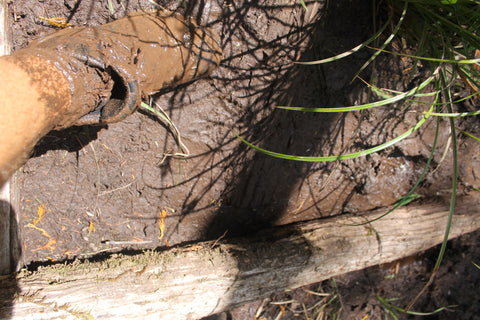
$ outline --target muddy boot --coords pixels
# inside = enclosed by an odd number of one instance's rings
[[[56,128],[88,124],[117,122],[134,112],[141,102],[141,98],[153,94],[163,88],[187,82],[209,74],[219,64],[221,57],[217,36],[210,31],[199,27],[192,21],[187,21],[177,14],[168,11],[135,13],[105,25],[96,27],[75,27],[62,30],[34,41],[25,49],[20,50],[12,56],[24,61],[30,56],[35,56],[53,63],[66,77],[71,94],[71,105],[68,110],[62,111],[65,119],[59,119]]]
[[[9,56],[0,57],[0,114],[0,184],[24,161],[35,144],[48,131],[76,125],[112,123],[122,120],[137,109],[142,99],[166,87],[181,84],[209,74],[219,64],[221,57],[217,36],[208,30],[171,12],[164,11],[135,13],[105,25],[96,27],[72,27],[40,38]]]

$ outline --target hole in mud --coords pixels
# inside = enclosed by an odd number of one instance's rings
[[[111,93],[110,99],[124,100],[126,98],[127,94],[127,89],[123,80],[117,72],[110,67],[109,66],[108,71],[114,83]]]
[[[139,56],[141,52],[140,48],[139,47],[136,51],[135,55],[133,59],[133,63],[136,65],[138,62],[138,58],[139,60],[138,56]]]

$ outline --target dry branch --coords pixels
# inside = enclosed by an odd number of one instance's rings
[[[22,272],[15,280],[4,279],[0,291],[2,309],[0,314],[16,319],[28,319],[34,314],[36,319],[78,318],[139,319],[197,319],[271,294],[289,288],[293,288],[316,282],[344,273],[406,257],[434,246],[442,241],[448,213],[448,204],[436,202],[399,209],[388,216],[368,225],[351,226],[380,215],[386,210],[378,210],[359,216],[342,216],[270,229],[250,237],[225,240],[220,243],[205,242],[189,247],[171,249],[163,252],[146,252],[132,256],[116,255],[99,262],[77,261],[68,265],[57,265],[44,267],[33,273]],[[451,234],[453,238],[480,228],[479,199],[464,197],[459,199]]]

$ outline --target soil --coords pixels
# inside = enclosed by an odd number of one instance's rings
[[[276,109],[275,106],[338,107],[370,102],[376,99],[355,74],[372,53],[367,48],[341,61],[320,66],[297,65],[292,62],[325,58],[352,48],[370,37],[373,32],[371,1],[308,2],[309,11],[305,11],[298,1],[212,1],[160,1],[161,6],[197,20],[201,24],[213,29],[220,37],[223,60],[210,77],[172,88],[165,88],[151,100],[168,115],[177,128],[184,146],[179,146],[173,128],[146,111],[139,111],[121,122],[100,126],[82,126],[49,133],[36,147],[30,159],[15,176],[20,190],[19,210],[23,265],[91,256],[104,252],[162,247],[253,232],[262,228],[346,213],[355,213],[389,205],[408,192],[423,171],[432,147],[436,121],[430,118],[418,132],[393,147],[365,157],[339,162],[295,162],[270,157],[254,151],[235,137],[234,132],[260,147],[280,153],[308,156],[334,155],[362,150],[392,139],[415,125],[427,107],[415,104],[407,110],[404,105],[349,113],[309,113]],[[270,298],[260,314],[271,320],[283,309],[269,302],[292,300],[300,301],[286,305],[284,319],[296,318],[303,302],[307,308],[325,298],[304,291],[337,293],[342,319],[379,319],[386,313],[375,296],[400,299],[404,306],[428,279],[438,248],[419,256],[387,266],[375,267],[327,281]],[[74,26],[96,26],[115,20],[133,11],[155,9],[150,1],[111,1],[69,0],[35,1],[18,0],[10,3],[14,46],[15,50],[25,47],[30,41],[57,29],[41,17],[53,18],[64,17]],[[480,311],[476,291],[480,273],[472,264],[478,258],[480,234],[475,233],[451,242],[447,258],[431,291],[418,302],[416,310],[427,311],[449,305],[458,305],[429,318],[441,319],[474,319]],[[427,197],[450,196],[452,171],[452,152],[442,152],[449,147],[449,123],[441,120],[438,144],[432,167],[417,193]],[[421,82],[429,71],[420,69],[414,76],[407,73],[412,61],[384,55],[375,66],[360,74],[368,81],[375,72],[379,86],[405,91]],[[478,149],[473,141],[460,136],[459,194],[469,193],[479,184],[474,172],[479,172]],[[227,319],[253,319],[262,301],[218,316]],[[456,125],[478,135],[479,128],[468,119]]]

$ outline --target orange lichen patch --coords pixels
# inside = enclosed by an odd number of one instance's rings
[[[91,221],[89,221],[88,234],[89,236],[91,232],[95,232],[96,231],[94,223]]]
[[[56,249],[56,239],[54,239],[49,235],[47,231],[32,224],[28,224],[24,227],[27,227],[40,231],[42,234],[43,235],[49,239],[49,241],[43,246],[39,248],[32,250],[33,251],[38,251],[44,249],[49,249],[51,253],[52,252]]]
[[[50,238],[48,242],[45,245],[40,248],[34,249],[33,251],[43,250],[44,249],[49,249],[51,253],[52,252],[56,249],[56,240],[52,238]]]
[[[41,204],[38,208],[37,213],[38,217],[37,219],[33,219],[33,225],[36,226],[41,220],[46,211],[45,207],[42,205]]]
[[[77,247],[76,250],[73,251],[69,250],[65,250],[63,253],[63,255],[69,256],[73,256],[78,254],[80,252],[80,248]]]
[[[40,16],[39,18],[48,22],[52,25],[56,27],[64,28],[71,25],[65,20],[67,19],[63,17],[57,18],[45,18]]]
[[[163,238],[165,229],[165,219],[168,215],[167,211],[166,210],[162,210],[160,213],[160,219],[159,223],[160,235],[159,239],[161,240]]]

